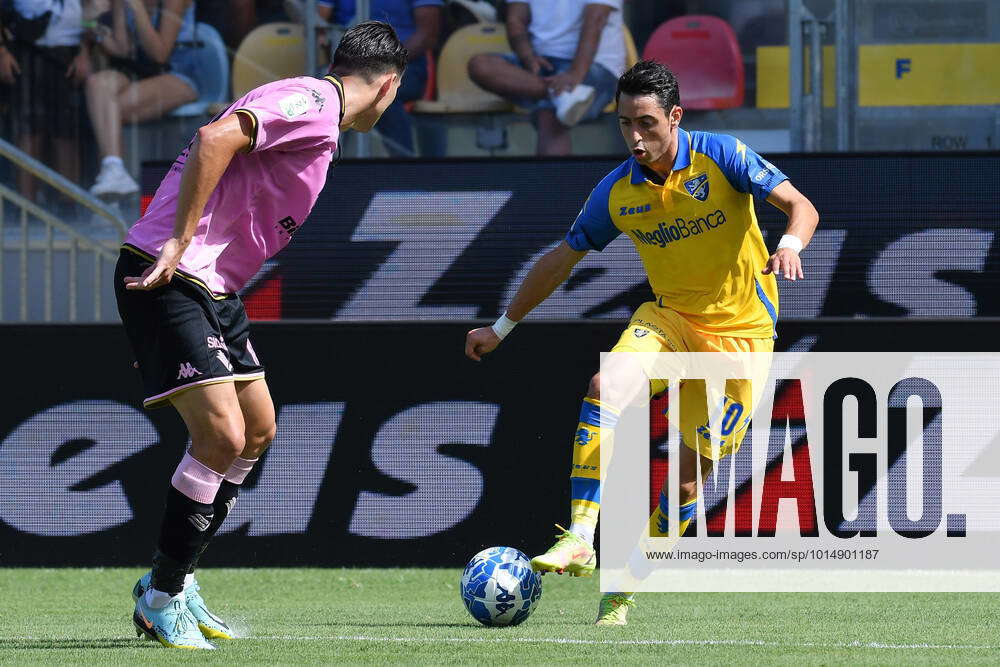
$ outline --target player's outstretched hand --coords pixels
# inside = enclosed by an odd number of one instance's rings
[[[773,273],[777,276],[783,276],[787,279],[794,280],[798,278],[804,278],[802,267],[801,260],[797,252],[790,248],[781,248],[771,255],[766,265],[762,271],[765,275]]]
[[[482,356],[492,351],[499,345],[501,341],[491,327],[481,327],[468,332],[466,340],[465,353],[468,358],[477,361],[481,361]]]

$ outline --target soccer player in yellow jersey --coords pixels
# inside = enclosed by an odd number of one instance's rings
[[[513,327],[568,277],[575,264],[590,250],[600,251],[621,233],[628,235],[641,257],[656,299],[640,306],[612,351],[766,353],[772,352],[778,308],[777,275],[792,280],[803,277],[799,253],[808,243],[819,221],[816,209],[777,168],[733,136],[683,130],[679,127],[682,115],[676,78],[665,65],[643,60],[620,76],[616,96],[620,127],[631,156],[597,184],[563,242],[535,263],[504,314],[493,325],[468,332],[465,353],[475,361],[496,348]],[[628,403],[630,390],[596,374],[591,381],[574,439],[571,478],[571,524],[549,551],[531,560],[536,570],[591,576],[597,563],[593,540],[601,502],[600,443],[602,425],[606,440],[617,422],[618,407]],[[734,453],[747,429],[752,400],[749,383],[726,385],[725,412],[720,433],[705,434],[708,418],[704,402],[684,401],[685,387],[681,382],[681,442],[678,526],[682,535],[696,509],[699,457],[703,478],[714,466],[712,438],[717,440],[716,457]],[[754,198],[769,202],[788,216],[787,228],[774,253],[768,253],[754,213]],[[633,596],[628,593],[607,593],[601,597],[598,625],[624,625]],[[667,495],[663,494],[649,521],[651,536],[667,536]],[[662,381],[651,381],[651,394],[667,389]]]

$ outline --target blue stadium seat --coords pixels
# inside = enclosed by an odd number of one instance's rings
[[[207,23],[197,23],[195,29],[195,40],[201,44],[197,47],[199,66],[201,70],[199,81],[201,88],[199,99],[175,109],[170,115],[177,117],[191,117],[205,114],[211,104],[229,102],[229,86],[230,68],[227,47],[216,29]]]

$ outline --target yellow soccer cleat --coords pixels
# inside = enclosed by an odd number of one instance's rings
[[[630,595],[622,593],[605,593],[601,598],[599,605],[599,610],[597,619],[595,624],[599,626],[623,626],[627,624],[627,614],[629,608],[635,606],[635,602]]]
[[[557,528],[562,532],[557,537],[556,543],[547,551],[531,560],[532,568],[537,572],[554,572],[560,574],[567,573],[571,576],[586,577],[592,576],[596,566],[596,553],[592,545],[573,533],[556,524]]]

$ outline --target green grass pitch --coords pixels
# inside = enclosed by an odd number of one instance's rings
[[[522,627],[493,629],[480,627],[466,612],[458,596],[459,569],[207,569],[199,574],[203,595],[216,612],[247,631],[249,638],[221,643],[215,653],[171,650],[135,637],[131,624],[131,590],[140,569],[0,569],[0,663],[174,664],[181,662],[228,664],[351,663],[462,664],[621,663],[746,664],[914,664],[997,663],[1000,657],[995,594],[650,594],[639,598],[627,628],[594,628],[598,581],[548,575],[539,607]]]

